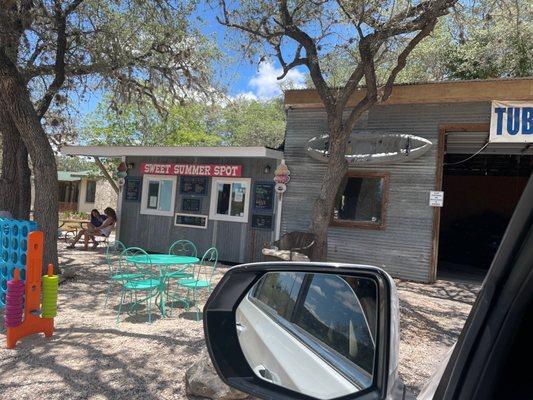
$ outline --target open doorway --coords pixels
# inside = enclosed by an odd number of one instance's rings
[[[488,269],[504,234],[506,228],[523,191],[533,168],[533,156],[527,145],[525,150],[508,149],[512,154],[493,154],[507,151],[503,149],[492,149],[485,147],[486,151],[477,153],[473,151],[469,154],[469,146],[455,147],[452,140],[452,145],[447,147],[447,152],[444,156],[442,189],[445,194],[444,206],[441,210],[440,221],[438,268],[439,277],[451,276],[477,280],[483,277]]]

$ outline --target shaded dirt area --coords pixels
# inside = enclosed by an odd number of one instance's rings
[[[204,344],[202,323],[194,320],[195,314],[179,308],[174,309],[172,318],[158,318],[148,325],[146,313],[142,311],[135,317],[123,312],[119,325],[115,323],[119,294],[118,287],[113,290],[108,307],[103,307],[108,270],[102,248],[97,252],[85,252],[65,249],[60,243],[61,264],[68,279],[60,285],[59,314],[56,320],[56,332],[50,341],[40,335],[27,338],[20,342],[15,350],[6,350],[4,344],[4,330],[0,328],[0,399],[185,399],[185,392],[183,380],[186,369],[194,362]],[[425,381],[459,333],[480,285],[440,280],[434,285],[397,281],[400,298],[401,316],[400,374],[408,386],[417,392],[416,387]],[[217,271],[216,282],[228,268],[221,266]]]
[[[435,370],[440,362],[457,339],[460,333],[481,286],[481,281],[461,281],[449,279],[438,281],[432,285],[396,280],[400,301],[400,345],[399,372],[402,379],[410,391],[416,394]]]
[[[4,329],[0,329],[0,399],[185,399],[183,378],[186,370],[195,360],[204,344],[202,322],[195,321],[196,314],[178,308],[173,310],[173,318],[157,318],[152,324],[148,324],[146,313],[141,310],[137,316],[130,316],[123,311],[118,326],[115,321],[119,295],[118,287],[112,293],[108,307],[104,309],[104,302],[108,270],[102,248],[97,252],[86,252],[64,249],[64,245],[60,244],[61,263],[67,276],[75,276],[62,283],[60,287],[58,315],[55,322],[56,330],[52,339],[47,341],[42,335],[30,337],[20,341],[15,350],[6,350],[5,345]],[[220,278],[227,267],[221,267],[217,272],[216,281]]]

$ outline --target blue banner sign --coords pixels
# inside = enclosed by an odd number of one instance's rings
[[[491,111],[490,142],[511,143],[529,143],[533,142],[533,103],[529,102],[509,101],[493,101]]]

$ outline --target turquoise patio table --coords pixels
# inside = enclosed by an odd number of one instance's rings
[[[162,268],[174,265],[187,265],[196,263],[200,261],[197,257],[173,255],[171,254],[148,254],[151,264],[158,267],[161,277],[167,271]],[[161,279],[161,284],[159,288],[160,300],[159,308],[164,318],[166,315],[164,294],[165,292],[165,279]],[[142,254],[126,257],[126,261],[136,264],[146,264],[146,255]]]

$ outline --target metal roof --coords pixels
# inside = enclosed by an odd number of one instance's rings
[[[463,80],[459,79],[450,80],[432,81],[403,82],[393,84],[394,87],[409,86],[416,86],[440,84],[444,85],[449,84],[457,84],[455,83],[467,84],[483,82],[496,82],[519,81],[531,81],[533,77],[529,76],[530,77],[512,77],[500,78],[478,79],[467,79]],[[315,91],[315,88],[307,88],[292,88],[283,90],[284,93],[288,92],[309,91],[307,90]],[[330,89],[341,89],[343,86],[335,86]],[[365,85],[361,85],[360,88],[365,88]]]
[[[98,174],[93,171],[74,171],[76,172],[68,171],[57,171],[58,179],[58,181],[68,182],[79,181],[84,177],[97,176],[101,176]]]
[[[516,79],[499,79],[458,81],[445,81],[403,84],[394,85],[391,95],[385,102],[378,102],[377,105],[412,104],[483,102],[489,102],[493,100],[520,100],[529,101],[533,100],[533,77],[527,77]],[[316,89],[311,88],[305,89],[291,89],[284,92],[285,107],[302,108],[323,108],[323,102]],[[352,107],[364,98],[367,89],[363,86],[353,92],[346,106]],[[332,94],[336,89],[332,88]]]
[[[180,147],[176,146],[172,147],[154,146],[63,146],[60,150],[63,155],[72,155],[102,157],[144,156],[179,157],[200,157],[245,158],[260,158],[283,159],[283,152],[263,147]]]

